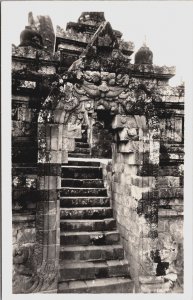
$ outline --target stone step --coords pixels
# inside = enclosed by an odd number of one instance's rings
[[[105,207],[109,207],[110,205],[110,198],[106,197],[60,197],[60,207],[64,208],[65,207],[101,207],[99,206]]]
[[[86,142],[75,142],[75,147],[82,148],[89,148],[89,144]]]
[[[90,154],[82,153],[73,152],[69,152],[68,155],[68,157],[77,158],[89,158],[92,156]]]
[[[89,154],[90,154],[90,148],[86,148],[76,147],[76,146],[75,144],[75,148],[74,152],[76,153]],[[72,151],[71,153],[73,153]]]
[[[170,203],[167,205],[159,205],[159,210],[162,210],[160,209],[165,210],[163,209],[171,211],[183,212],[184,208],[184,204],[183,203],[179,204],[170,204]]]
[[[85,134],[81,137],[83,138],[75,138],[75,143],[78,142],[83,143],[87,143],[87,136]]]
[[[104,185],[103,180],[101,179],[78,179],[70,178],[66,178],[61,180],[61,186],[64,187],[84,187],[86,188],[93,187],[93,188],[102,187],[103,189]]]
[[[59,281],[72,280],[84,280],[101,278],[105,278],[122,276],[129,277],[129,266],[127,261],[125,260],[111,260],[103,262],[98,261],[92,262],[80,262],[68,261],[70,260],[64,261],[60,261]]]
[[[83,179],[102,179],[102,169],[101,167],[85,166],[71,166],[67,165],[69,166],[62,166],[62,178],[66,178]]]
[[[62,165],[62,168],[64,165],[64,167],[68,166],[66,167],[71,166],[85,166],[85,167],[89,166],[100,167],[100,162],[94,161],[83,161],[79,160],[81,161],[75,160],[69,160],[68,163]]]
[[[92,280],[88,280],[63,282],[59,283],[58,288],[58,293],[89,293],[93,294],[104,293],[133,293],[133,290],[134,286],[133,281],[129,278],[117,277],[113,277],[111,278],[105,278]]]
[[[60,195],[61,197],[72,196],[72,197],[77,196],[87,196],[85,197],[94,196],[98,197],[101,196],[107,196],[107,189],[105,188],[82,188],[66,187],[62,187],[60,191]]]
[[[158,213],[159,218],[176,218],[181,217],[182,219],[184,214],[183,210],[177,210],[169,209],[165,209],[159,208]]]
[[[87,219],[83,220],[71,220],[73,219],[67,220],[60,220],[60,228],[61,232],[64,231],[90,231],[97,231],[112,230],[116,229],[116,223],[115,219],[111,218],[106,218],[108,219],[98,220],[91,220]]]
[[[85,207],[83,208],[60,208],[60,218],[63,219],[98,219],[111,218],[113,217],[113,213],[112,208],[94,207],[95,208],[89,207]]]
[[[74,260],[79,261],[84,260],[88,261],[101,260],[113,260],[120,259],[118,260],[124,259],[124,251],[122,246],[120,245],[103,245],[105,246],[99,245],[101,246],[65,246],[60,248],[60,259],[68,260]]]
[[[111,245],[115,244],[119,242],[120,236],[118,232],[116,231],[100,231],[96,232],[92,231],[94,232],[61,232],[60,237],[60,241],[61,245]]]

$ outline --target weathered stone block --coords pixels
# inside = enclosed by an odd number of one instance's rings
[[[52,201],[50,202],[54,201],[53,202],[57,201],[58,197],[59,197],[59,193],[57,189],[49,190],[43,189],[38,191],[39,196],[38,198],[38,202],[43,201]]]
[[[166,282],[164,283],[147,284],[142,285],[141,288],[141,293],[168,293],[172,291],[171,283],[170,282]]]
[[[179,177],[169,176],[165,176],[163,177],[159,177],[157,178],[158,184],[159,186],[166,187],[180,187],[180,179]]]
[[[46,176],[44,175],[51,176],[49,175],[56,176],[60,176],[61,172],[61,165],[59,164],[51,164],[47,163],[45,164],[38,164],[38,171],[36,173],[40,176]]]
[[[178,116],[167,119],[162,119],[160,125],[161,132],[161,136],[162,140],[166,141],[181,142],[182,142],[182,117],[176,117]]]
[[[183,188],[176,188],[174,187],[169,189],[167,188],[160,188],[159,191],[159,198],[183,198]]]
[[[170,220],[168,228],[168,232],[170,232],[175,241],[177,241],[179,243],[183,244],[183,220],[178,218],[179,219],[174,219]]]
[[[38,73],[45,74],[55,74],[56,73],[56,69],[55,66],[40,66],[39,71],[38,69]]]
[[[40,234],[37,232],[41,231],[39,232],[41,233],[43,229],[48,230],[53,230],[57,229],[57,221],[58,223],[57,217],[55,213],[53,214],[44,214],[38,213],[36,219],[36,224],[37,234]]]
[[[129,141],[131,138],[131,140],[135,140],[138,139],[138,133],[136,129],[134,128],[128,129],[130,128],[123,128],[122,130],[118,132],[120,142],[121,141]]]
[[[128,165],[137,165],[135,166],[143,165],[143,153],[136,152],[134,153],[125,153],[125,160]]]
[[[151,188],[149,187],[141,187],[143,188],[135,186],[131,186],[131,195],[137,200],[138,200],[142,199],[142,195],[145,193],[149,192]]]
[[[59,254],[60,245],[56,244],[52,243],[54,244],[49,244],[44,246],[44,251],[48,252],[47,253],[47,259],[50,260],[54,259],[56,260]]]
[[[34,137],[36,136],[37,124],[35,123],[19,121],[12,121],[12,136],[15,137],[19,136],[21,137],[34,136]]]
[[[64,150],[62,152],[62,156],[61,163],[67,163],[68,161],[68,152]]]
[[[13,188],[17,189],[20,188],[32,189],[36,189],[37,185],[37,175],[21,175],[17,176],[13,176],[12,180]]]
[[[184,154],[182,153],[168,153],[168,158],[171,160],[178,160],[176,161],[180,160],[183,160],[184,158]]]
[[[183,128],[182,129],[183,123],[182,117],[175,117],[175,125],[174,140],[177,142],[182,142],[183,136],[182,132]]]
[[[58,106],[57,109],[56,108],[53,112],[53,117],[54,123],[61,124],[63,123],[66,112],[62,109],[58,109],[60,108]]]
[[[116,115],[113,120],[112,123],[112,127],[113,129],[122,128],[137,128],[137,124],[135,118],[132,116],[126,116]]]
[[[70,152],[75,150],[75,139],[73,138],[63,138],[62,143],[62,149]]]
[[[76,138],[80,138],[82,137],[81,126],[68,124],[68,132],[67,134],[68,138],[72,138],[72,139]]]
[[[37,205],[37,210],[40,212],[38,213],[47,214],[52,214],[56,213],[57,208],[57,204],[56,201],[40,201],[42,202],[38,202]]]
[[[122,153],[118,153],[117,151],[116,156],[116,162],[119,163],[123,163],[124,161],[124,157]]]
[[[158,283],[162,283],[164,282],[164,278],[161,276],[140,276],[139,278],[139,282],[142,284],[151,284]]]
[[[169,232],[169,220],[165,219],[161,218],[163,219],[160,218],[158,221],[158,231],[161,232]]]
[[[42,234],[43,238],[43,244],[46,245],[44,244],[51,245],[55,245],[57,244],[56,237],[56,230],[44,230],[41,232],[40,230],[39,233]]]
[[[128,159],[130,155],[131,154],[126,154],[128,155],[124,155],[125,161],[124,170],[124,174],[129,175],[136,175],[138,170],[138,167],[134,165],[130,165],[129,163],[129,159]]]
[[[25,229],[16,230],[16,232],[13,228],[13,242],[16,243],[22,244],[29,243],[35,243],[36,239],[36,229],[34,228],[23,228]]]
[[[124,169],[124,164],[122,163],[118,163],[114,164],[114,172],[117,173],[122,173]]]
[[[160,152],[160,142],[158,141],[150,140],[149,161],[152,164],[158,165],[159,164]]]
[[[133,185],[140,187],[148,187],[153,188],[155,185],[155,178],[153,177],[148,176],[148,177],[135,176],[131,176],[131,181],[132,185]]]
[[[42,190],[60,189],[61,185],[61,177],[59,176],[46,176],[42,177],[39,177],[39,189]]]
[[[61,163],[62,157],[62,152],[60,151],[51,150],[49,153],[50,161],[50,163],[59,163],[57,164]]]
[[[119,144],[118,148],[119,152],[124,153],[134,153],[138,152],[143,153],[144,148],[143,147],[143,142],[141,141],[133,141],[131,140],[126,143],[127,144],[123,143]]]
[[[183,165],[177,165],[175,166],[160,166],[159,169],[159,175],[162,176],[174,176],[176,177],[182,175],[183,171],[182,172],[182,168],[181,166]]]
[[[32,109],[24,107],[18,107],[14,112],[12,109],[12,113],[14,113],[14,115],[13,119],[16,121],[32,122],[32,119],[33,121],[37,113],[35,109]]]
[[[143,128],[141,129],[146,130],[147,128],[147,126],[146,117],[144,116],[135,115],[134,117],[138,128]]]
[[[58,125],[52,125],[51,128],[51,150],[58,150],[58,142],[59,130]]]

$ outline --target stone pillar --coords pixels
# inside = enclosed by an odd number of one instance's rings
[[[80,126],[64,125],[64,110],[53,107],[51,110],[43,109],[40,112],[38,120],[38,172],[39,192],[40,194],[36,212],[36,223],[37,239],[35,251],[35,257],[37,268],[38,285],[32,292],[43,292],[52,293],[57,292],[59,265],[60,230],[60,209],[59,194],[61,186],[61,164],[68,162],[68,151],[73,151],[75,146],[74,138],[81,138],[81,130]]]
[[[117,115],[113,121],[112,126],[117,132],[117,143],[113,148],[113,161],[112,166],[114,174],[112,183],[113,197],[113,205],[124,248],[131,265],[131,274],[135,281],[136,291],[140,291],[139,275],[154,276],[156,275],[155,265],[152,259],[151,254],[155,246],[155,241],[157,237],[158,206],[156,195],[156,177],[159,161],[159,133],[156,126],[152,126],[153,119],[148,122],[145,116],[123,116]]]
[[[36,233],[37,239],[35,255],[36,255],[37,269],[37,274],[40,278],[41,283],[34,292],[40,292],[56,293],[57,291],[59,260],[60,234],[60,212],[59,191],[61,184],[61,164],[52,164],[46,163],[44,164],[38,164],[39,186],[39,194],[40,192],[39,200],[37,204],[36,217]]]
[[[112,126],[117,135],[117,142],[113,147],[113,156],[112,169],[113,173],[112,184],[113,206],[124,249],[130,262],[130,266],[131,274],[135,282],[136,292],[149,293],[171,292],[175,288],[174,290],[179,292],[180,289],[175,289],[177,278],[181,281],[182,265],[182,239],[182,230],[181,209],[180,202],[183,197],[183,192],[180,186],[180,167],[176,168],[176,163],[169,160],[160,164],[160,156],[163,160],[163,151],[160,147],[161,142],[160,127],[160,121],[158,117],[154,115],[148,117],[135,115],[136,116],[123,116],[117,115],[112,122]],[[172,163],[171,167],[174,172],[172,175],[167,166],[168,163]],[[176,156],[167,154],[164,159],[171,157],[176,159]],[[179,256],[181,264],[175,263]],[[176,199],[174,204],[172,204],[172,199]],[[173,216],[172,221],[168,216]],[[167,203],[171,205],[167,209]],[[160,209],[163,205],[164,209]]]

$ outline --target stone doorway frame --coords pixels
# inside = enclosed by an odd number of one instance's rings
[[[43,284],[34,290],[46,291],[49,292],[53,291],[57,292],[57,281],[58,271],[60,238],[59,197],[59,192],[61,185],[61,164],[68,162],[68,151],[73,151],[75,143],[74,138],[81,138],[81,128],[82,116],[77,118],[75,124],[69,121],[70,114],[76,116],[80,112],[77,108],[76,99],[72,93],[73,89],[77,90],[77,86],[66,80],[60,79],[58,85],[64,84],[68,92],[66,102],[64,97],[61,97],[61,93],[55,90],[51,94],[45,101],[39,114],[38,123],[38,159],[40,196],[42,197],[43,211],[37,209],[36,220],[37,218],[37,239],[41,240],[37,245],[37,251],[39,258],[39,266],[37,274],[38,278],[43,276],[43,274],[47,273],[47,278],[43,278]],[[159,127],[159,119],[154,108],[155,94],[155,90],[150,94],[146,87],[139,85],[135,85],[135,89],[142,92],[143,98],[147,99],[143,106],[146,108],[144,115],[135,114],[135,107],[133,115],[121,115],[115,111],[112,127],[118,138],[117,144],[113,145],[113,156],[120,152],[122,156],[129,156],[129,160],[137,165],[137,172],[141,173],[140,177],[141,182],[145,180],[143,167],[151,169],[151,177],[154,178],[147,183],[144,191],[141,190],[137,196],[138,203],[136,209],[136,213],[138,214],[141,228],[145,226],[145,220],[143,208],[145,202],[142,198],[143,192],[153,193],[153,197],[148,204],[151,219],[146,229],[150,237],[149,242],[153,250],[156,246],[157,240],[158,205],[157,198],[156,182],[155,178],[157,174],[159,163],[160,132]],[[90,107],[90,101],[88,98],[83,101],[84,105],[84,114],[86,103]],[[100,99],[97,103],[98,107],[105,106],[105,98],[101,104]],[[145,152],[146,160],[145,165],[142,160]],[[113,168],[114,177],[115,179],[117,170]],[[124,87],[119,94],[125,94]],[[113,194],[113,202],[116,203],[116,198]],[[151,188],[152,180],[154,183],[154,189]],[[92,108],[95,104],[94,98],[92,102]],[[79,86],[79,91],[82,91],[82,86]],[[40,238],[43,237],[43,242]],[[138,280],[137,285],[140,285]],[[139,181],[139,188],[141,183]]]

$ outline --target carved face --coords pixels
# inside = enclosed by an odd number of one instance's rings
[[[88,111],[93,114],[98,110],[104,110],[109,111],[111,115],[122,114],[120,115],[135,113],[137,114],[144,110],[143,106],[145,105],[147,99],[151,101],[151,93],[146,87],[142,87],[140,79],[132,78],[127,74],[123,73],[119,73],[119,74],[101,71],[83,71],[80,69],[71,72],[74,74],[69,74],[64,76],[58,80],[58,84],[48,98],[56,102],[56,109],[66,112],[70,115]],[[73,77],[73,83],[70,81]],[[69,77],[69,82],[66,77]]]

